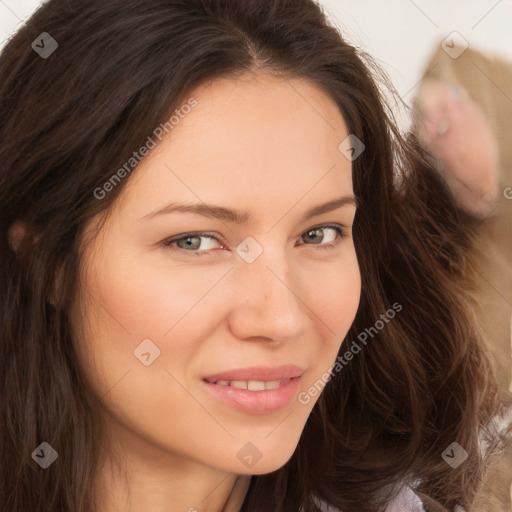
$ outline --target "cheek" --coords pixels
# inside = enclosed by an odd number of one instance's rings
[[[195,315],[200,314],[203,321],[208,320],[210,309],[201,304],[204,298],[218,283],[227,269],[218,267],[214,269],[202,270],[197,267],[174,264],[162,264],[163,258],[156,263],[149,258],[140,260],[135,257],[114,266],[107,262],[100,271],[101,275],[94,283],[100,301],[115,319],[119,329],[129,332],[133,340],[148,338],[168,339],[172,337],[172,333],[183,328]]]
[[[106,266],[98,271],[98,278],[89,282],[88,299],[85,304],[88,332],[86,346],[92,350],[89,357],[93,359],[97,369],[97,381],[104,393],[129,371],[126,380],[142,383],[136,389],[132,389],[129,394],[134,402],[144,402],[143,394],[169,391],[168,375],[163,372],[166,368],[182,380],[189,360],[193,355],[197,335],[189,318],[195,309],[200,310],[198,303],[207,290],[208,280],[173,279],[141,266],[140,271],[134,273],[131,267],[120,264],[114,271]],[[201,310],[203,321],[207,322],[207,311]],[[146,384],[151,388],[145,389]]]
[[[334,264],[324,272],[318,272],[315,281],[318,286],[307,285],[307,303],[313,305],[312,309],[315,314],[310,317],[315,319],[316,333],[321,341],[316,347],[315,356],[311,359],[314,363],[303,382],[302,388],[303,394],[307,395],[304,402],[299,396],[299,402],[312,408],[324,388],[330,367],[334,364],[341,345],[355,318],[359,305],[361,290],[361,277],[355,251],[346,254],[341,263]]]
[[[171,446],[172,440],[190,438],[191,423],[200,427],[205,412],[182,385],[186,380],[186,371],[197,350],[196,341],[200,336],[198,323],[189,321],[197,309],[204,320],[208,310],[200,308],[200,299],[213,285],[208,278],[189,275],[179,279],[174,278],[181,272],[167,270],[168,276],[150,266],[140,265],[137,272],[128,261],[118,260],[120,264],[112,265],[114,259],[96,264],[94,273],[90,272],[85,277],[83,317],[87,319],[85,338],[80,345],[88,350],[82,353],[88,363],[88,375],[105,407],[117,421],[151,442]],[[155,359],[155,347],[146,345],[143,353],[150,353],[150,365],[145,365],[134,353],[143,341],[150,339],[160,351]],[[176,411],[180,412],[181,422],[176,420]]]
[[[353,321],[359,305],[361,289],[361,278],[355,250],[350,245],[338,262],[334,262],[330,265],[324,264],[317,272],[310,268],[305,270],[308,274],[303,276],[301,281],[308,306],[314,311],[318,318],[324,322],[326,330],[326,336],[330,338],[335,336],[339,345]]]

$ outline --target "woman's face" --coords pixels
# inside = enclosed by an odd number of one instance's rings
[[[337,148],[349,135],[335,102],[308,81],[247,75],[240,80],[219,79],[190,93],[198,105],[182,110],[172,129],[137,167],[98,236],[87,246],[81,268],[82,325],[87,329],[79,344],[89,376],[104,404],[116,441],[141,457],[162,456],[181,464],[190,462],[241,474],[263,474],[279,469],[291,456],[318,395],[308,391],[334,363],[340,346],[355,316],[360,296],[360,275],[351,233],[355,212],[350,160]],[[338,206],[319,213],[313,209],[345,197]],[[98,223],[97,217],[87,227],[90,234]],[[186,204],[188,212],[176,208]]]

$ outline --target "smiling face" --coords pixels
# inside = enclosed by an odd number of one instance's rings
[[[86,332],[79,345],[91,379],[104,404],[113,433],[127,455],[167,458],[177,465],[192,463],[240,474],[263,474],[279,469],[291,456],[318,395],[304,405],[297,396],[306,391],[333,365],[339,348],[356,314],[360,295],[360,276],[351,231],[355,213],[350,161],[337,148],[349,134],[335,103],[311,82],[247,75],[241,80],[218,79],[189,93],[198,103],[140,164],[122,192],[100,234],[87,246],[81,268],[82,317]],[[314,210],[319,206],[338,200],[333,209]],[[178,205],[200,205],[184,212],[174,208]],[[93,219],[87,229],[93,231],[99,219]],[[244,212],[238,217],[227,211]]]

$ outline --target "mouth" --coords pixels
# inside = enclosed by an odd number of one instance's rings
[[[256,367],[234,370],[213,375],[203,378],[207,392],[223,403],[241,411],[252,414],[269,414],[277,411],[287,406],[297,394],[304,369],[294,365],[286,365],[278,367]]]
[[[225,380],[221,380],[214,382],[209,382],[213,384],[225,387],[233,387],[239,389],[243,389],[253,391],[260,391],[278,388],[290,380],[289,378],[284,380],[263,381],[253,380],[245,381],[239,380],[229,381]]]
[[[304,373],[304,369],[295,365],[290,364],[271,367],[257,366],[253,367],[236,369],[214,374],[204,377],[204,380],[210,383],[224,383],[222,385],[226,385],[225,383],[238,383],[243,382],[248,383],[252,382],[261,383],[273,383],[278,382],[280,383],[292,378],[299,377]],[[240,389],[250,389],[246,387]]]

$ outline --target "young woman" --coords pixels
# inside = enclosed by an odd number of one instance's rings
[[[0,510],[13,511],[278,512],[418,510],[469,510],[484,471],[483,439],[499,407],[493,373],[471,310],[466,255],[472,236],[462,225],[447,187],[414,137],[404,140],[389,118],[371,71],[371,60],[346,43],[312,0],[49,0],[7,44],[0,58],[0,217],[1,319]]]

